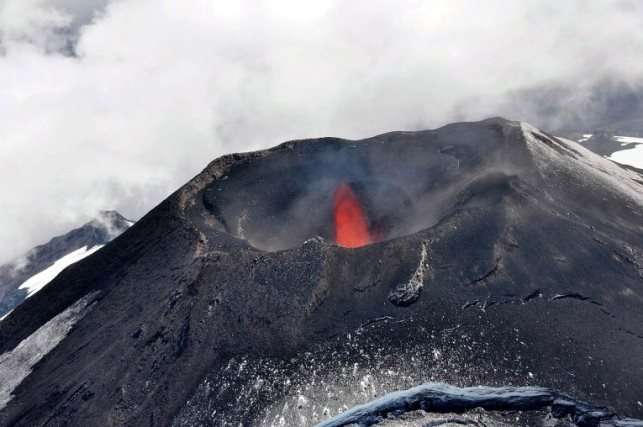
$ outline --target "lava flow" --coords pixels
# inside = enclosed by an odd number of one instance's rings
[[[348,184],[342,183],[337,188],[334,194],[334,211],[335,233],[335,240],[338,245],[349,248],[354,248],[366,245],[372,241],[370,236],[367,217],[358,199]]]

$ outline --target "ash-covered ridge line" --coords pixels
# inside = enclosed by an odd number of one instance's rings
[[[369,426],[378,424],[390,415],[398,417],[405,413],[421,410],[431,413],[443,413],[464,412],[479,408],[489,411],[524,411],[549,410],[554,418],[561,419],[569,416],[576,426],[582,427],[597,426],[608,427],[643,426],[643,420],[628,418],[622,418],[605,408],[597,407],[551,389],[539,387],[489,387],[485,386],[461,388],[441,383],[429,383],[406,390],[391,393],[371,402],[357,406],[337,416],[316,425],[316,427],[341,427],[350,425]]]

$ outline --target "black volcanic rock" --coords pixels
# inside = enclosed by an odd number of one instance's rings
[[[614,134],[609,132],[597,132],[593,134],[583,142],[583,146],[600,155],[607,157],[617,151],[624,149],[621,143],[614,138]]]
[[[388,392],[435,381],[458,386],[540,386],[631,417],[643,418],[643,177],[634,170],[623,168],[569,141],[558,139],[522,123],[493,119],[475,123],[459,123],[423,132],[394,132],[356,142],[330,138],[289,142],[269,150],[221,157],[100,252],[72,266],[0,323],[0,377],[4,360],[14,360],[27,351],[35,333],[61,338],[59,344],[36,362],[14,390],[0,413],[0,425],[158,426],[229,425],[311,425]],[[361,200],[377,242],[354,250],[333,245],[332,196],[339,184],[348,183]]]
[[[4,316],[24,300],[27,295],[27,291],[19,288],[26,280],[50,267],[59,259],[72,252],[84,247],[91,248],[104,245],[131,226],[131,222],[115,211],[101,211],[96,218],[80,227],[52,239],[48,243],[35,247],[23,256],[21,260],[13,262],[0,266],[0,317]]]

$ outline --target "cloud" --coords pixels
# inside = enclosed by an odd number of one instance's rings
[[[0,262],[15,256],[46,239],[92,217],[99,209],[117,209],[130,218],[142,215],[220,154],[267,147],[289,139],[322,136],[360,138],[391,130],[433,127],[452,120],[477,119],[499,114],[549,127],[561,127],[563,121],[594,122],[617,96],[602,96],[607,81],[628,99],[640,92],[643,73],[643,3],[636,1],[526,1],[520,2],[459,0],[353,1],[324,0],[300,2],[184,0],[176,3],[153,0],[0,0],[0,201]]]
[[[4,52],[8,45],[18,44],[31,45],[47,53],[56,53],[72,55],[74,46],[77,41],[79,29],[88,24],[100,13],[107,4],[108,0],[0,0],[0,46]]]

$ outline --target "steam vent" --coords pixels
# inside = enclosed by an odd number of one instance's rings
[[[221,157],[105,248],[71,267],[0,323],[0,425],[24,426],[345,426],[452,426],[642,426],[643,407],[643,171],[617,165],[573,143],[519,122],[493,119],[449,125],[436,130],[389,133],[359,141],[328,138],[287,142],[269,150]],[[28,368],[14,369],[16,360],[29,360]]]

